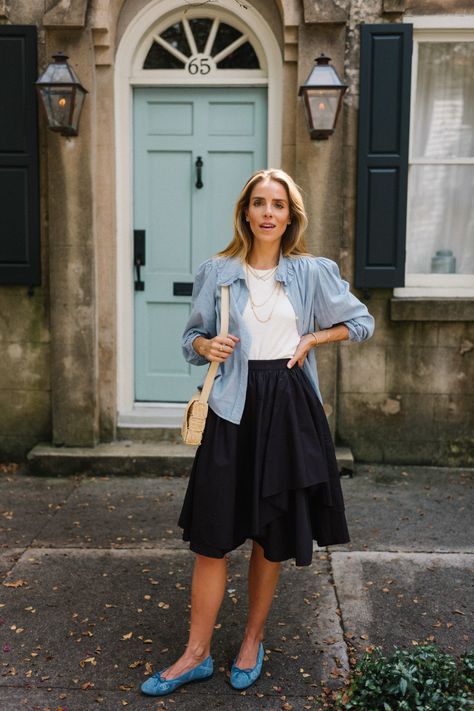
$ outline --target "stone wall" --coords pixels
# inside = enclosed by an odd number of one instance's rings
[[[376,330],[371,340],[355,346],[345,343],[340,346],[339,357],[338,437],[351,445],[356,459],[367,461],[445,465],[474,465],[474,322],[403,321],[393,320],[394,314],[391,305],[391,294],[389,290],[374,290],[374,294],[367,306],[376,319]]]
[[[41,258],[42,284],[30,292],[26,286],[0,286],[0,459],[21,457],[40,440],[50,441],[51,432],[50,344],[48,259],[46,201],[46,193],[41,195],[41,239],[42,243]],[[0,3],[0,23],[17,24],[39,24],[44,11],[43,4],[19,1],[14,3]],[[47,160],[44,132],[40,132],[40,184],[45,185]],[[44,56],[44,44],[38,36],[39,63]]]
[[[351,445],[356,459],[367,461],[451,465],[474,465],[474,328],[472,304],[463,304],[457,300],[412,301],[411,309],[397,309],[390,289],[370,289],[370,299],[365,299],[361,291],[354,289],[359,298],[365,300],[376,321],[374,337],[361,344],[342,343],[339,347],[338,359],[337,439],[341,443]],[[343,275],[352,283],[354,273],[359,54],[359,38],[358,23],[396,22],[402,18],[401,11],[405,10],[412,13],[446,12],[445,4],[434,1],[392,0],[353,0],[349,5],[345,57],[345,78],[350,87],[346,93],[343,118],[344,124],[345,165],[343,223],[340,246],[340,264]],[[467,4],[460,1],[450,3],[449,12],[467,12]]]

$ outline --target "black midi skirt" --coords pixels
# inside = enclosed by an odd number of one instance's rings
[[[289,370],[287,358],[272,360],[249,360],[246,399],[240,424],[234,424],[220,417],[210,407],[201,444],[197,449],[178,522],[183,531],[182,539],[189,542],[191,551],[219,559],[242,544],[249,538],[263,546],[265,559],[276,562],[294,558],[297,566],[311,565],[314,539],[320,546],[346,543],[350,541],[344,509],[344,504],[334,447],[324,409],[304,371],[296,364]]]

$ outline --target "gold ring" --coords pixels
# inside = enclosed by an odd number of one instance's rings
[[[221,343],[220,347],[220,351],[223,351],[224,349],[223,345]]]

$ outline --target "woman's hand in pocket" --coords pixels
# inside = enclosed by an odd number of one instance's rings
[[[300,368],[302,368],[307,355],[310,350],[314,347],[315,343],[314,337],[310,334],[305,334],[307,335],[302,336],[293,356],[289,361],[287,365],[288,368],[292,368],[297,362]]]

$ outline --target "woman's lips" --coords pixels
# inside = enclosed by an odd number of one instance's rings
[[[275,227],[275,225],[271,223],[264,223],[259,226],[263,229],[270,229]]]

